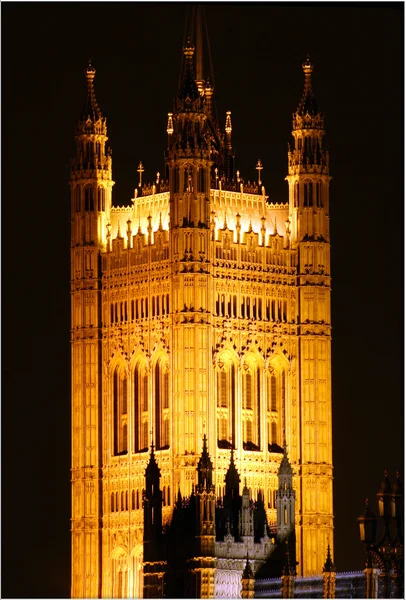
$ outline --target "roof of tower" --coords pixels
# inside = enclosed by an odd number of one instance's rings
[[[85,121],[89,118],[93,121],[97,121],[102,118],[102,114],[96,100],[94,89],[94,84],[93,82],[95,77],[96,71],[89,60],[88,66],[85,70],[85,73],[87,81],[87,96],[85,104],[82,115],[82,120]]]
[[[286,443],[284,443],[283,454],[283,456],[279,467],[278,474],[279,475],[293,475],[293,470],[289,461],[287,453]]]
[[[328,543],[327,553],[327,557],[325,563],[323,567],[323,572],[335,572],[336,570],[335,565],[332,560],[331,555],[330,546]]]
[[[307,114],[314,116],[319,112],[316,100],[312,90],[312,74],[314,66],[310,59],[308,54],[306,61],[302,66],[305,76],[304,91],[296,112],[302,116],[304,116]]]

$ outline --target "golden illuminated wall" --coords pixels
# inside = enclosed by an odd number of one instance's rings
[[[298,139],[321,134],[299,125],[294,131],[296,147],[289,155],[289,204],[269,204],[264,193],[211,189],[208,207],[191,190],[176,198],[176,210],[208,211],[208,227],[175,227],[170,194],[153,187],[149,195],[136,194],[130,207],[111,207],[111,159],[102,155],[99,168],[87,169],[84,161],[77,159],[71,177],[72,209],[72,597],[142,597],[143,524],[142,493],[149,446],[153,438],[162,478],[164,523],[169,521],[176,492],[189,496],[196,481],[196,468],[205,432],[213,462],[216,493],[222,494],[231,445],[235,445],[235,463],[242,479],[253,492],[263,491],[270,525],[276,523],[277,474],[284,438],[295,474],[298,575],[321,574],[328,543],[333,545],[331,409],[331,350],[328,168],[304,168]],[[104,145],[106,138],[85,129],[77,140]],[[94,189],[92,211],[88,187]]]

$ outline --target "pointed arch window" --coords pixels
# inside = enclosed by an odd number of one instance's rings
[[[148,438],[148,376],[139,364],[135,367],[133,379],[134,383],[134,452],[147,452],[149,443]]]
[[[299,185],[300,184],[296,183],[294,185],[294,207],[299,207]]]
[[[217,433],[218,447],[223,448],[235,447],[235,367],[233,363],[222,366],[221,371],[217,372]]]
[[[128,598],[128,577],[127,562],[127,558],[123,553],[120,557],[113,559],[113,591],[112,598]]]
[[[128,382],[126,374],[117,366],[114,372],[113,379],[113,391],[114,413],[114,454],[119,455],[127,453],[128,449],[127,429],[128,421],[127,406]]]
[[[313,183],[311,182],[306,182],[304,185],[304,206],[307,207],[312,207],[313,205]]]
[[[268,413],[267,412],[268,429],[268,447],[269,451],[278,452],[282,451],[282,413],[284,409],[285,401],[285,380],[286,376],[284,370],[274,370],[267,379]]]
[[[157,361],[155,367],[154,390],[155,412],[155,424],[156,444],[157,450],[169,448],[169,372],[166,363],[161,359]]]
[[[94,192],[93,187],[89,185],[85,189],[85,211],[89,212],[93,212],[94,210]]]
[[[243,448],[246,450],[260,451],[260,390],[261,383],[260,379],[261,375],[259,368],[255,367],[249,368],[246,364],[242,377],[242,406]]]

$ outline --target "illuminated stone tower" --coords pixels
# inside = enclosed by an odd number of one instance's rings
[[[316,106],[311,87],[312,64],[305,62],[305,90],[293,121],[294,150],[289,152],[289,202],[270,202],[261,180],[262,162],[256,162],[258,182],[246,182],[234,165],[231,112],[226,112],[224,133],[220,129],[202,55],[202,28],[198,26],[193,39],[185,41],[181,77],[172,112],[168,114],[166,162],[169,182],[157,174],[154,184],[142,185],[143,166],[139,166],[140,181],[129,206],[112,207],[111,159],[106,152],[107,127],[96,102],[93,89],[94,68],[87,68],[88,98],[76,131],[77,149],[71,173],[72,421],[72,597],[141,597],[143,592],[144,532],[144,511],[166,525],[170,522],[177,493],[187,498],[194,490],[203,513],[200,543],[205,562],[200,564],[204,593],[211,596],[216,558],[213,554],[212,504],[225,493],[225,475],[231,462],[238,471],[237,494],[241,479],[254,498],[262,497],[269,525],[276,535],[278,473],[286,444],[294,479],[297,574],[321,574],[328,542],[333,553],[331,408],[329,206],[328,155],[324,149],[323,118]],[[162,589],[157,558],[149,571],[147,589]],[[205,451],[210,458],[210,483],[199,481],[206,471],[199,462],[203,437]],[[148,461],[156,468],[156,482],[150,478],[146,492],[145,472]],[[153,461],[147,451],[153,440]]]
[[[305,573],[320,572],[323,554],[333,534],[332,477],[331,337],[329,197],[329,155],[325,147],[324,117],[318,108],[312,89],[312,64],[308,58],[303,67],[305,78],[304,92],[293,118],[294,149],[288,153],[289,210],[291,226],[291,247],[297,257],[298,323],[298,362],[300,415],[296,456],[301,458],[295,470],[301,481],[301,489],[298,495],[300,520],[296,529],[300,554],[298,558],[300,564],[305,566]],[[295,454],[293,446],[290,451]]]
[[[103,235],[111,205],[112,182],[111,159],[106,150],[107,134],[106,121],[103,117],[95,99],[93,84],[95,71],[90,64],[86,71],[87,85],[87,97],[83,113],[76,126],[76,155],[71,165],[71,325],[72,388],[72,595],[76,597],[98,597],[101,592],[101,565],[102,473],[101,443],[103,434],[101,427],[102,407],[102,372],[101,367],[102,345],[101,318],[101,270],[100,253],[105,247]]]

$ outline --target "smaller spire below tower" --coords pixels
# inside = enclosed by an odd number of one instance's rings
[[[199,490],[205,489],[211,492],[212,485],[212,481],[213,467],[207,447],[207,437],[204,432],[203,441],[203,447],[201,455],[199,460],[197,468],[198,474],[198,486]]]
[[[279,475],[293,475],[293,470],[290,463],[288,458],[287,451],[286,443],[285,441],[283,448],[283,456],[279,467],[278,474]]]
[[[326,572],[335,572],[336,570],[335,566],[332,560],[331,555],[330,544],[328,544],[327,553],[327,557],[325,563],[323,567],[323,573]]]
[[[231,447],[230,463],[227,471],[225,477],[226,491],[226,495],[238,496],[239,490],[240,477],[236,468],[234,461],[234,449]]]

